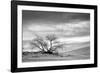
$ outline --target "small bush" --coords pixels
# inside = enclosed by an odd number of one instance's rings
[[[22,55],[28,55],[30,53],[28,52],[23,52]]]

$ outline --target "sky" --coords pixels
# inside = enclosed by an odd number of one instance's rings
[[[89,41],[90,31],[90,14],[86,13],[81,13],[65,12],[52,12],[48,11],[50,12],[46,11],[33,11],[23,10],[22,13],[22,17],[23,33],[23,40],[31,40],[37,35],[42,36],[46,36],[48,34],[54,34],[59,37],[59,40],[64,41],[64,40],[68,40],[70,42],[85,42]],[[78,41],[76,40],[79,39]]]

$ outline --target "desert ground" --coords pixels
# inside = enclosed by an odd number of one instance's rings
[[[59,54],[48,54],[34,53],[29,53],[25,55],[23,55],[22,60],[22,62],[33,62],[46,61],[54,61],[67,60],[79,60],[86,59],[90,59],[90,47],[83,47],[85,48],[76,49],[78,50],[73,50],[68,52],[64,52]]]

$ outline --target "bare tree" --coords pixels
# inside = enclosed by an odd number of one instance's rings
[[[49,35],[48,35],[44,38],[46,39],[44,39],[40,37],[39,36],[34,39],[33,39],[32,43],[35,47],[39,48],[42,53],[44,53],[53,54],[53,50],[54,51],[58,48],[62,48],[63,46],[63,44],[54,45],[55,43],[59,43],[60,42],[56,41],[57,37],[53,34]],[[48,43],[49,41],[49,45]],[[46,41],[45,42],[45,40],[46,40]]]

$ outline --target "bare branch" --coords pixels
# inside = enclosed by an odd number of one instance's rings
[[[54,51],[59,48],[64,48],[65,44],[57,44],[59,45],[54,45],[52,51]]]
[[[47,40],[52,41],[56,40],[58,38],[53,34],[51,35],[47,35],[46,38]]]
[[[37,43],[33,42],[32,41],[32,45],[33,45],[41,50],[43,50]]]
[[[46,38],[49,42],[50,46],[51,47],[47,50],[51,50],[52,48],[53,41],[54,41],[58,38],[53,34],[51,35],[47,35]]]

